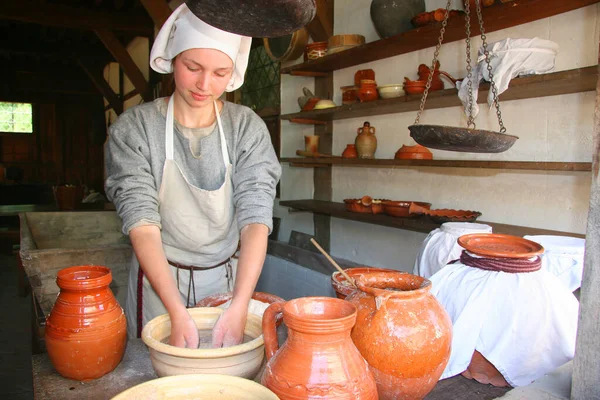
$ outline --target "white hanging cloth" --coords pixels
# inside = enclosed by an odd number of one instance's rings
[[[542,267],[554,275],[572,292],[581,286],[584,264],[585,239],[581,238],[545,235],[537,236],[524,236],[524,238],[541,244],[544,248],[545,252],[541,257],[542,261]]]
[[[483,270],[458,263],[448,265],[430,278],[432,282],[432,293],[447,311],[453,323],[453,336],[450,360],[440,380],[460,374],[468,368],[474,351],[479,351],[503,376],[508,383],[514,387],[526,385],[571,360],[574,356],[579,304],[575,297],[554,275],[543,269],[527,273],[509,273]]]
[[[531,39],[513,39],[509,38],[488,44],[488,48],[491,68],[498,95],[507,90],[511,79],[521,75],[542,74],[549,72],[554,68],[556,55],[560,46],[554,42],[535,37]],[[479,109],[477,102],[479,84],[481,80],[490,81],[484,54],[482,46],[479,50],[477,62],[472,71],[473,107],[473,118],[478,115]],[[464,106],[465,112],[469,117],[468,100],[468,87],[466,79],[455,84],[459,91],[458,95]],[[488,104],[492,108],[494,99],[492,89],[488,94]]]
[[[463,235],[478,233],[492,233],[492,227],[485,224],[461,222],[447,222],[429,233],[429,234],[422,244],[416,259],[413,273],[428,279],[442,268],[449,262],[458,259],[463,249],[457,242],[458,238]]]

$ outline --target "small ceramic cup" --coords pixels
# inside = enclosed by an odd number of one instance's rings
[[[310,152],[314,153],[318,152],[319,138],[320,137],[315,135],[311,135],[309,136],[304,136],[305,140],[305,151]]]

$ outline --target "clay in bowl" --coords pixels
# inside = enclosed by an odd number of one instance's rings
[[[239,345],[221,348],[203,348],[193,349],[174,347],[163,342],[170,336],[171,330],[170,318],[168,314],[157,317],[147,323],[142,332],[142,339],[149,349],[151,361],[154,369],[159,377],[174,375],[193,374],[223,374],[253,379],[259,371],[264,358],[264,342],[262,334],[262,318],[249,312],[246,323],[245,334],[249,341]],[[204,307],[187,309],[200,332],[211,331],[218,318],[224,310],[216,307]]]

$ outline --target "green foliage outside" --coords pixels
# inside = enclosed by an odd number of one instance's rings
[[[17,133],[33,133],[32,114],[32,104],[28,103],[18,103],[0,102],[0,132]]]

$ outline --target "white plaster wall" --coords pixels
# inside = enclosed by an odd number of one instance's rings
[[[432,202],[434,208],[456,208],[477,210],[483,213],[482,220],[572,232],[585,233],[590,189],[590,173],[577,172],[567,173],[561,172],[424,168],[400,168],[396,169],[333,167],[333,201],[340,202],[345,198],[365,195],[402,200],[416,200]],[[432,150],[436,159],[452,159],[591,162],[594,94],[589,92],[568,95],[502,102],[501,109],[507,132],[521,137],[509,151],[498,154],[473,154]],[[426,235],[407,231],[332,218],[331,251],[334,255],[369,265],[411,270],[419,247]],[[488,34],[489,43],[507,37],[518,38],[538,37],[555,41],[561,46],[556,61],[556,71],[595,65],[598,58],[598,5],[593,5],[560,15]],[[415,144],[409,136],[407,126],[413,124],[416,112],[334,121],[333,152],[339,155],[347,143],[353,143],[357,128],[367,119],[376,127],[379,143],[376,158],[392,158],[400,146]],[[341,103],[339,87],[351,84],[357,69],[374,68],[378,84],[401,83],[404,76],[415,80],[419,63],[431,64],[434,48],[419,51],[344,69],[334,73],[334,102]],[[364,35],[368,42],[379,39],[369,15],[370,0],[335,0],[334,33],[358,33]],[[312,170],[284,166],[282,185],[282,199],[312,199]],[[444,44],[440,53],[441,69],[457,77],[464,77],[465,70],[464,41]],[[296,100],[303,86],[310,86],[306,79],[284,75],[282,79],[282,114],[297,112]],[[284,122],[282,126],[282,157],[294,156],[295,150],[303,147],[303,135],[312,133],[312,129]],[[425,111],[421,119],[422,123],[454,125],[465,125],[461,107]],[[283,217],[282,226],[312,234],[312,215],[288,214],[276,206],[276,215]],[[477,122],[478,128],[498,130],[495,113],[482,106]],[[445,6],[443,0],[427,0],[427,10]],[[473,39],[473,50],[480,46],[480,39]],[[287,236],[280,235],[280,240],[287,240]]]

